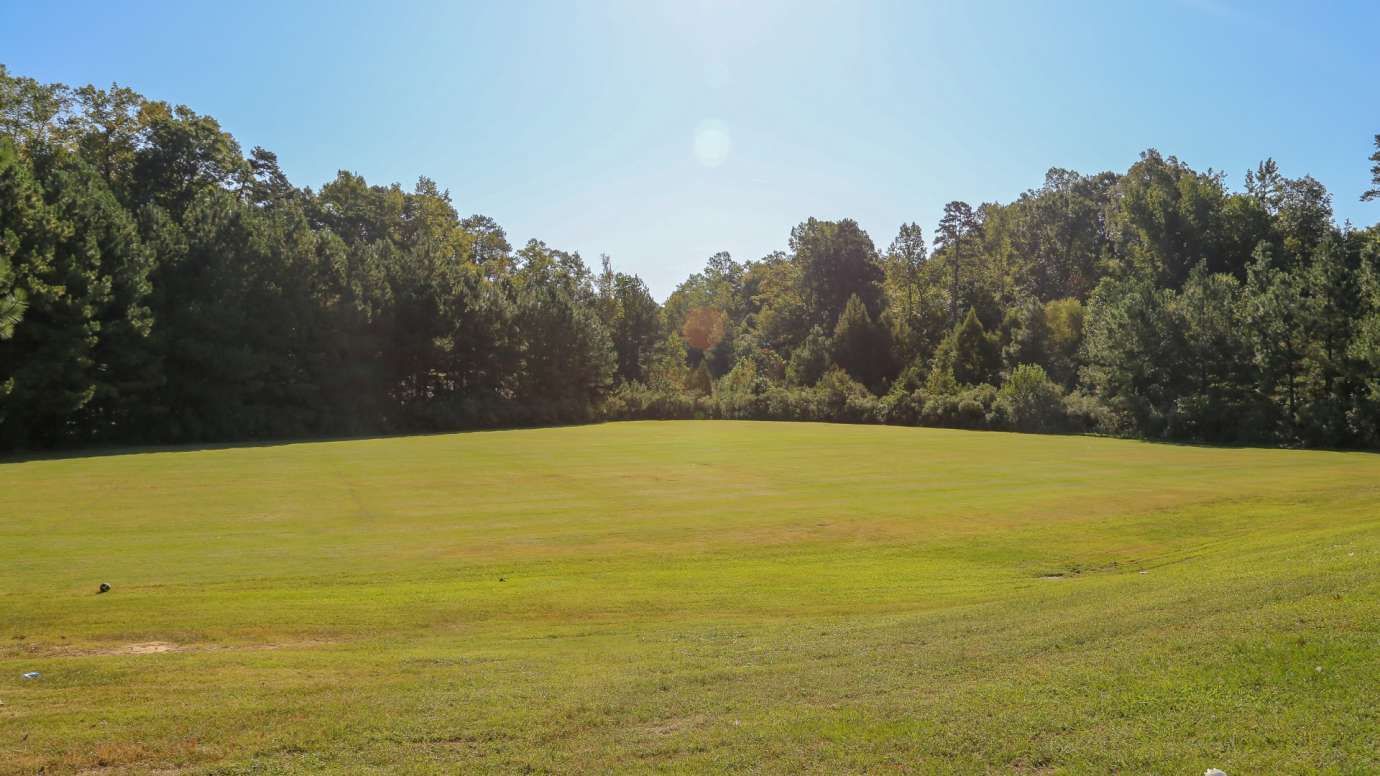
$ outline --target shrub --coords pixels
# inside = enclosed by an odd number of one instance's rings
[[[848,422],[876,422],[880,419],[879,402],[862,384],[854,380],[842,368],[834,367],[825,374],[815,389],[819,402],[821,419]]]
[[[1115,433],[1116,421],[1112,413],[1098,397],[1081,391],[1076,391],[1065,396],[1063,402],[1063,413],[1068,430],[1079,433],[1096,432],[1111,434]]]
[[[893,390],[880,400],[879,407],[881,422],[889,424],[902,425],[918,425],[921,421],[924,404],[924,394],[918,390]]]
[[[662,419],[686,419],[694,417],[695,408],[694,399],[685,392],[662,387],[652,388],[637,382],[630,382],[620,386],[606,401],[603,414],[606,419],[617,420]]]
[[[1062,429],[1065,425],[1062,389],[1049,379],[1043,367],[1036,364],[1022,364],[1015,367],[999,392],[997,399],[1003,419],[1015,430],[1030,432],[1048,432]]]
[[[990,427],[989,420],[992,408],[996,401],[997,389],[989,384],[984,383],[967,389],[958,395],[958,421],[960,427],[971,429],[982,429]]]

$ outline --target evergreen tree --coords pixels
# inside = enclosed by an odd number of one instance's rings
[[[832,365],[831,341],[819,326],[815,326],[796,349],[791,354],[787,369],[787,378],[793,385],[804,386],[814,385]]]
[[[1366,191],[1361,195],[1361,202],[1370,201],[1380,197],[1380,134],[1377,134],[1374,139],[1376,150],[1368,159],[1373,163],[1370,171],[1371,173],[1371,181],[1372,187]]]
[[[1166,311],[1173,294],[1157,287],[1150,278],[1142,274],[1132,274],[1125,277],[1108,277],[1101,281],[1090,299],[1084,328],[1082,380],[1108,407],[1116,418],[1119,432],[1159,436],[1166,431],[1170,408],[1180,392],[1180,336],[1170,322]]]
[[[617,272],[614,279],[613,294],[615,304],[612,319],[607,322],[616,354],[618,379],[624,382],[644,380],[657,346],[661,339],[659,308],[642,279]]]
[[[958,325],[961,290],[962,269],[965,258],[965,244],[974,240],[979,226],[971,206],[961,201],[954,201],[945,205],[944,213],[936,233],[936,250],[943,250],[951,272],[951,279],[949,295],[950,307],[950,326]]]
[[[1269,250],[1260,250],[1250,267],[1245,302],[1245,319],[1247,330],[1252,334],[1254,361],[1258,371],[1260,395],[1271,405],[1273,417],[1283,424],[1279,431],[1288,440],[1296,440],[1299,405],[1304,396],[1303,380],[1305,360],[1313,344],[1308,335],[1311,312],[1300,277],[1292,271],[1278,267],[1276,258]]]
[[[49,149],[34,163],[32,179],[14,155],[0,174],[0,197],[4,197],[0,227],[13,267],[13,298],[24,300],[24,316],[0,345],[0,384],[7,385],[1,437],[13,446],[49,445],[85,441],[106,435],[108,421],[88,405],[108,406],[121,389],[127,373],[124,357],[137,353],[137,341],[147,335],[151,319],[147,307],[149,260],[133,222],[94,169],[59,148]]]
[[[24,238],[42,227],[36,222],[44,214],[41,199],[32,180],[32,172],[8,139],[0,138],[0,340],[9,339],[22,319],[26,305],[26,295],[18,282],[17,265],[35,260],[19,254],[24,245]]]
[[[855,294],[850,296],[835,326],[831,347],[833,361],[853,378],[875,392],[881,392],[883,384],[891,375],[891,349],[886,329],[873,321],[861,299]]]
[[[1216,441],[1232,440],[1249,426],[1252,411],[1249,387],[1254,378],[1249,346],[1239,314],[1243,291],[1239,282],[1230,274],[1208,274],[1205,264],[1200,263],[1191,272],[1180,292],[1170,296],[1167,313],[1182,338],[1182,360],[1180,369],[1185,380],[1172,410],[1170,433],[1176,436]]]

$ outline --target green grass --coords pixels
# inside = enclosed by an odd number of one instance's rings
[[[130,773],[836,772],[1172,774],[1377,773],[1380,755],[1380,455],[1204,448],[1100,439],[817,424],[647,423],[32,460],[0,465],[0,773]]]

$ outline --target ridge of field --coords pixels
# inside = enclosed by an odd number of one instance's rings
[[[1034,773],[1377,772],[1380,756],[1380,456],[1368,453],[1181,446],[1108,439],[825,424],[687,421],[638,423],[220,448],[133,451],[0,462],[0,773],[120,773],[791,772]]]

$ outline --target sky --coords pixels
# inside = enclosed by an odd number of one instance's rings
[[[790,227],[808,218],[855,218],[883,250],[901,223],[915,221],[930,235],[946,201],[1011,201],[1056,166],[1086,172],[1123,171],[1151,146],[1201,169],[1223,170],[1234,189],[1260,160],[1273,156],[1288,177],[1312,174],[1332,191],[1337,217],[1365,226],[1380,221],[1380,201],[1361,204],[1380,115],[1380,4],[1169,0],[1161,2],[780,2],[769,0],[428,2],[27,2],[0,0],[0,60],[13,74],[72,84],[120,84],[216,118],[245,148],[270,148],[295,184],[318,188],[345,168],[375,183],[412,185],[424,174],[449,191],[459,212],[494,216],[516,247],[534,238],[641,276],[660,300],[718,250],[747,261],[786,248]]]

